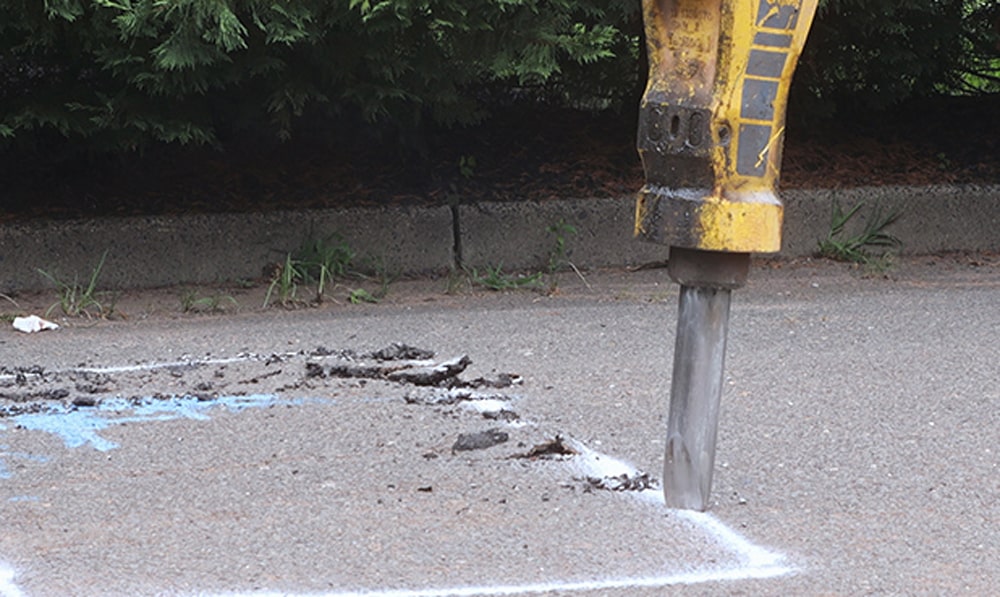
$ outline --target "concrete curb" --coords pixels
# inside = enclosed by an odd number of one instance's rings
[[[565,234],[567,258],[580,268],[631,265],[665,260],[668,249],[632,239],[633,197],[620,198],[513,202],[486,202],[458,206],[366,208],[265,213],[112,218],[65,221],[41,221],[0,225],[0,293],[44,288],[50,285],[36,270],[41,268],[63,279],[85,281],[105,250],[109,253],[100,281],[103,288],[135,288],[185,284],[207,284],[259,278],[267,264],[277,262],[310,240],[338,233],[355,252],[360,263],[381,263],[388,271],[409,274],[441,273],[459,262],[466,267],[503,266],[505,270],[545,268],[557,241],[550,227],[563,222],[576,228],[576,234]],[[833,201],[846,208],[865,203],[854,224],[860,227],[876,204],[886,211],[900,210],[904,215],[890,230],[904,242],[903,253],[911,254],[963,250],[1000,250],[1000,184],[921,187],[871,187],[836,190],[788,191],[781,194],[785,203],[784,245],[779,257],[792,258],[813,254],[818,240],[827,235]]]
[[[70,221],[43,221],[0,226],[0,292],[37,289],[51,286],[37,271],[39,267],[61,280],[85,282],[105,250],[109,253],[100,279],[102,288],[138,288],[185,284],[206,284],[260,278],[268,264],[284,261],[286,255],[309,241],[337,233],[357,254],[358,263],[382,262],[390,270],[416,274],[447,269],[453,262],[452,213],[448,207],[400,208],[386,209],[354,209],[264,213],[111,218]]]
[[[637,241],[632,236],[635,205],[634,196],[609,199],[554,200],[542,202],[487,202],[459,207],[458,219],[461,243],[461,260],[464,265],[477,268],[501,265],[506,269],[535,269],[547,267],[556,244],[557,234],[549,229],[562,223],[572,226],[576,234],[563,233],[566,244],[566,257],[577,267],[584,268],[614,265],[631,265],[665,260],[669,251],[665,247]]]
[[[930,187],[866,187],[840,190],[792,191],[782,193],[786,208],[782,256],[794,257],[809,255],[816,249],[817,241],[828,234],[832,204],[835,200],[846,209],[860,203],[865,204],[852,228],[861,228],[875,206],[880,206],[884,213],[899,209],[903,216],[889,230],[903,242],[902,254],[923,254],[950,251],[991,251],[1000,249],[1000,185],[942,185]]]

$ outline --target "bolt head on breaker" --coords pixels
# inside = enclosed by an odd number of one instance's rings
[[[777,193],[788,88],[819,0],[642,0],[649,59],[649,78],[641,106],[637,144],[647,180],[637,199],[635,235],[641,239],[673,246],[709,251],[771,253],[780,250],[783,209]]]

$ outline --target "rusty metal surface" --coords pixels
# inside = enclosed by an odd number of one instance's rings
[[[724,289],[731,290],[744,286],[748,277],[751,259],[750,255],[745,253],[708,252],[672,246],[668,264],[668,271],[671,279],[684,286]]]

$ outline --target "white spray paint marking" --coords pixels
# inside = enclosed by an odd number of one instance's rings
[[[14,579],[15,575],[14,571],[4,564],[0,562],[0,597],[23,597],[24,595],[22,591],[14,583]]]
[[[170,362],[154,363],[126,366],[104,367],[86,367],[69,369],[64,372],[75,373],[106,374],[152,371],[160,369],[171,369],[198,366],[228,364],[258,360],[263,357],[257,355],[245,355],[236,357],[212,359],[195,359]]]
[[[758,563],[730,568],[698,570],[653,576],[539,583],[418,589],[364,590],[359,591],[295,594],[284,592],[248,593],[230,593],[216,597],[360,597],[447,597],[521,595],[541,594],[559,592],[640,589],[649,589],[714,582],[749,580],[775,578],[794,573],[795,569],[779,564],[783,557],[752,544],[709,514],[684,512],[680,514],[707,532],[720,543],[731,547],[739,547],[738,551],[748,562],[756,559]]]
[[[376,597],[454,597],[526,595],[562,592],[640,589],[649,589],[716,582],[776,578],[798,572],[795,568],[784,564],[785,556],[754,544],[711,514],[691,511],[674,510],[675,515],[706,535],[714,542],[735,557],[740,563],[732,567],[708,567],[704,569],[650,576],[585,580],[570,580],[536,583],[416,589],[363,590],[340,592],[293,594],[282,592],[229,593],[215,597]],[[595,477],[639,476],[641,472],[628,463],[591,449],[576,440],[572,447],[580,453],[569,462],[581,473]],[[641,492],[625,492],[637,498],[665,505],[662,491],[649,489]]]
[[[787,569],[778,568],[742,569],[681,573],[669,575],[573,582],[575,581],[524,584],[520,585],[470,586],[461,587],[421,589],[416,590],[402,589],[394,590],[292,594],[287,592],[243,593],[233,593],[215,596],[223,597],[465,597],[539,594],[561,592],[638,589],[644,588],[649,589],[714,582],[774,578],[788,573]]]
[[[754,544],[710,514],[694,511],[678,510],[677,515],[688,520],[701,528],[716,540],[719,544],[740,555],[748,569],[765,569],[782,566],[785,556]],[[783,568],[789,573],[795,570],[791,568]],[[663,496],[657,491],[660,501],[664,500]]]
[[[211,365],[219,365],[264,360],[271,357],[251,353],[224,358],[187,359],[165,362],[155,362],[142,364],[106,367],[77,367],[48,371],[48,373],[70,373],[107,374],[141,372]],[[20,378],[33,379],[43,377],[43,373],[27,371],[13,374],[0,374],[0,381],[8,381]],[[275,356],[282,357],[293,356],[297,353],[288,353]]]
[[[782,564],[786,558],[782,555],[754,544],[710,514],[701,512],[686,510],[673,510],[677,516],[699,528],[721,546],[736,555],[742,563],[742,567],[734,571],[752,574],[758,571],[764,571],[770,576],[779,576],[796,571]],[[574,447],[580,454],[580,460],[577,464],[585,473],[596,477],[637,476],[642,474],[639,470],[627,463],[596,451],[578,442],[574,442]],[[655,489],[647,489],[640,492],[630,492],[637,497],[654,502],[665,507],[665,501],[661,490]],[[762,578],[759,576],[748,576],[745,578]]]
[[[511,401],[509,396],[507,400],[493,397],[493,394],[483,395],[478,395],[473,393],[469,399],[462,402],[464,406],[484,416],[492,416],[492,418],[498,418],[503,412],[514,412],[510,410]],[[506,426],[513,428],[521,428],[529,426],[535,426],[533,423],[516,418],[505,421]],[[518,417],[515,413],[513,417]]]
[[[432,597],[490,595],[526,595],[554,592],[591,591],[638,588],[656,588],[712,582],[775,578],[797,572],[795,568],[784,564],[785,556],[754,544],[709,513],[676,510],[676,516],[707,536],[719,546],[732,554],[740,563],[732,567],[716,567],[650,576],[585,580],[566,580],[538,583],[415,589],[364,590],[342,592],[304,593],[298,597]],[[584,474],[598,478],[641,475],[639,471],[628,463],[591,449],[578,441],[572,441],[573,447],[580,454],[567,462]],[[182,360],[171,362],[112,367],[76,368],[67,371],[106,374],[242,362],[263,359],[260,355],[248,354],[230,358]],[[23,597],[23,593],[13,582],[16,573],[0,563],[0,597]],[[470,406],[481,412],[500,412],[508,404],[501,400],[485,399],[471,401]],[[283,592],[222,593],[218,597],[266,597],[277,596],[296,597],[294,593]],[[660,490],[649,490],[627,493],[639,499],[664,504]],[[0,380],[15,376],[3,374]],[[535,424],[522,421],[518,425]]]
[[[482,414],[498,414],[503,411],[506,410],[509,405],[509,401],[502,400],[495,398],[486,398],[473,400],[467,403],[470,408]]]
[[[575,465],[582,473],[596,478],[615,477],[623,475],[634,475],[641,474],[635,467],[605,454],[596,451],[577,441],[572,441],[572,447],[580,454]]]

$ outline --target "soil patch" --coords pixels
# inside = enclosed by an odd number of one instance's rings
[[[496,114],[484,126],[427,133],[406,151],[397,143],[358,138],[348,144],[342,136],[320,130],[303,132],[285,144],[261,138],[229,139],[224,148],[156,147],[141,155],[42,160],[23,156],[0,156],[0,173],[5,181],[5,199],[0,208],[0,222],[20,219],[252,211],[416,204],[444,204],[621,196],[633,193],[643,184],[642,169],[635,150],[635,116],[630,114],[597,114],[539,108],[529,111]],[[998,183],[1000,177],[1000,96],[939,98],[906,104],[889,115],[845,117],[822,125],[806,125],[789,120],[781,183],[784,188],[833,188],[878,185],[920,185],[950,183]]]

